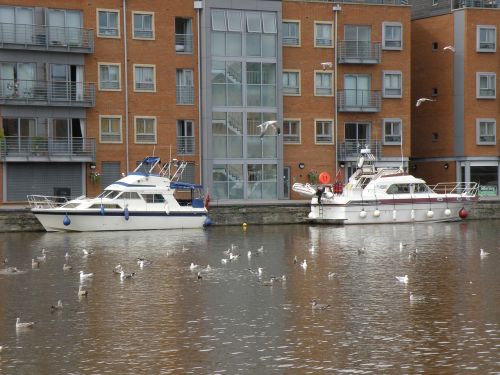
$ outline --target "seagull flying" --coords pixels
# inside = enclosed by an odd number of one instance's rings
[[[448,50],[452,52],[455,52],[455,48],[453,46],[449,45],[444,47],[443,46],[443,50]]]
[[[260,130],[260,138],[262,139],[266,133],[267,133],[270,128],[275,130],[274,131],[279,135],[280,134],[280,130],[279,126],[276,126],[277,122],[278,121],[272,120],[271,121],[267,121],[261,124],[257,125],[257,126]]]
[[[416,103],[416,107],[419,107],[423,102],[430,101],[434,102],[435,101],[434,99],[424,98],[419,98]]]

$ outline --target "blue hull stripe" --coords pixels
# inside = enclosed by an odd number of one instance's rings
[[[47,211],[37,210],[32,213],[36,214],[57,215],[64,216],[67,214],[69,217],[74,216],[100,216],[98,217],[107,216],[124,216],[124,211],[111,211],[105,210],[104,215],[100,215],[99,211],[87,212],[75,212],[67,211],[69,212],[59,211]],[[133,212],[129,211],[129,217],[137,216],[146,217],[164,216],[166,217],[170,216],[183,217],[204,216],[208,216],[208,213],[198,212],[200,213],[195,212],[191,213],[187,212],[172,212],[168,213],[164,212]]]

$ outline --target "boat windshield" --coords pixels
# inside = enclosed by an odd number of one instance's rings
[[[117,197],[121,192],[120,191],[108,190],[104,190],[102,193],[97,196],[97,198],[104,198],[113,199]]]
[[[410,193],[410,191],[409,184],[393,184],[389,186],[389,187],[386,191],[387,194],[406,194]]]
[[[431,189],[425,184],[423,183],[418,183],[413,185],[413,193],[418,194],[424,193],[429,194],[427,193],[432,193]]]

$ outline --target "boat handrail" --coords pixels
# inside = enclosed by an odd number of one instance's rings
[[[464,196],[477,196],[478,191],[479,187],[479,184],[475,182],[442,182],[435,185],[431,185],[429,186],[434,193],[441,194],[456,194]]]
[[[62,206],[68,202],[68,198],[63,196],[57,196],[35,195],[27,195],[27,199],[29,204],[31,208],[54,208]]]

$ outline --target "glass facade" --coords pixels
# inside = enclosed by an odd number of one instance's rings
[[[211,96],[211,127],[209,131],[208,154],[212,184],[212,194],[215,199],[278,199],[278,131],[268,131],[263,135],[257,125],[270,120],[277,120],[278,112],[277,78],[278,74],[277,53],[277,13],[246,10],[211,9],[209,21],[211,33],[208,37],[211,45],[208,55],[211,68],[211,75],[209,80]]]

